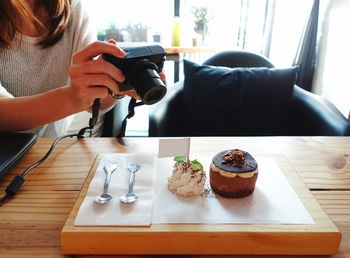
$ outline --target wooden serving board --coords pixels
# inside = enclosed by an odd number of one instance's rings
[[[324,255],[337,253],[341,239],[341,234],[297,174],[287,159],[282,156],[274,156],[275,161],[314,220],[315,224],[299,225],[255,224],[154,224],[146,227],[132,226],[74,226],[74,222],[80,206],[84,199],[99,162],[99,157],[95,161],[83,186],[75,204],[61,232],[61,246],[63,254],[221,254],[225,255],[232,254],[268,254],[279,255],[286,254],[290,255],[295,254]]]

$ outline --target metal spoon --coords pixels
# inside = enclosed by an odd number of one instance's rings
[[[120,197],[120,201],[124,203],[132,203],[136,201],[138,197],[133,192],[133,187],[135,178],[135,174],[141,167],[141,165],[139,164],[131,164],[127,166],[129,167],[128,168],[131,173],[130,177],[128,193]]]
[[[108,189],[111,178],[112,173],[117,169],[117,165],[115,164],[109,164],[105,166],[103,168],[106,174],[104,184],[103,193],[99,196],[97,196],[94,200],[95,203],[100,204],[104,204],[109,202],[112,198],[112,196],[107,193],[108,191]]]

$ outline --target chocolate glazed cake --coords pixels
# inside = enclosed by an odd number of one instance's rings
[[[254,190],[258,174],[258,166],[256,160],[247,152],[236,149],[231,150],[227,150],[219,153],[215,155],[210,166],[210,184],[213,191],[222,196],[232,198],[243,197],[251,194]]]

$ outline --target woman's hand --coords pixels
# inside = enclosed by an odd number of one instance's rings
[[[95,42],[91,44],[84,49],[76,53],[73,57],[73,63],[70,68],[71,86],[72,94],[74,103],[80,106],[81,110],[86,110],[90,108],[96,98],[101,98],[101,109],[104,110],[115,104],[118,101],[108,94],[108,89],[112,91],[115,95],[127,95],[140,101],[140,98],[134,90],[120,91],[116,81],[123,82],[125,78],[121,70],[116,67],[112,64],[102,59],[100,54],[105,53],[111,54],[119,58],[125,58],[125,53],[115,44],[117,44],[114,40],[110,40],[107,42]],[[160,73],[161,80],[165,81],[165,77],[164,73]]]
[[[119,58],[125,58],[125,53],[120,48],[116,46],[115,42],[95,42],[73,55],[73,63],[69,71],[71,79],[71,89],[73,101],[83,110],[86,110],[90,108],[96,98],[100,98],[102,103],[105,98],[111,105],[116,102],[110,100],[111,96],[108,96],[108,89],[110,89],[113,93],[118,95],[125,94],[135,98],[139,99],[135,92],[136,91],[130,91],[120,92],[116,81],[122,82],[125,78],[121,71],[115,66],[99,57],[103,53],[107,53]]]

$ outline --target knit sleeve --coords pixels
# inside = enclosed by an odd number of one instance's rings
[[[74,36],[73,49],[74,53],[84,48],[91,43],[97,40],[96,28],[95,27],[89,16],[87,9],[84,6],[81,0],[74,0],[76,1],[72,1],[72,5],[71,7],[72,11],[71,15],[74,20]]]

